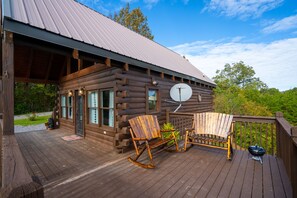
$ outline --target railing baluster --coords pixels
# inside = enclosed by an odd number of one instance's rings
[[[274,148],[273,150],[274,146],[273,135],[273,126],[271,123],[271,152],[273,156],[274,154]]]

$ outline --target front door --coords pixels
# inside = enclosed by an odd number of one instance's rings
[[[76,96],[76,124],[75,122],[76,128],[76,134],[80,136],[84,136],[84,115],[83,111],[84,107],[84,96],[79,95],[77,90],[75,94]]]

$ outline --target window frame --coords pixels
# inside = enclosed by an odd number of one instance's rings
[[[74,119],[74,115],[73,111],[74,107],[73,102],[74,104],[74,97],[72,96],[67,95],[66,97],[67,99],[66,103],[66,107],[67,111],[66,110],[67,114],[67,119],[73,120]],[[71,113],[72,113],[71,117],[69,117],[69,113],[70,111],[69,111],[71,108]],[[71,107],[69,104],[69,98],[71,98]]]
[[[160,89],[158,87],[152,86],[146,86],[146,114],[159,113],[161,108],[160,109],[161,103],[160,100],[161,102]],[[156,105],[156,110],[149,110],[149,90],[155,90],[156,92],[157,98],[156,102],[157,100]]]
[[[113,88],[106,88],[104,89],[100,89],[99,92],[99,111],[100,119],[99,117],[100,123],[99,121],[100,127],[105,127],[114,128],[115,126],[115,93]],[[102,96],[103,91],[112,91],[113,93],[113,106],[112,108],[108,107],[103,107],[102,100],[103,99]],[[113,111],[113,126],[105,125],[103,123],[103,112],[104,108],[106,111],[106,109],[110,110],[111,108]]]
[[[87,122],[85,122],[89,125],[97,126],[101,128],[107,128],[105,129],[115,128],[115,91],[114,87],[112,87],[108,88],[96,89],[91,90],[87,90],[86,95],[86,102]],[[97,107],[93,107],[97,110],[98,118],[98,123],[90,123],[89,102],[89,93],[91,92],[97,92]],[[113,108],[101,108],[101,100],[101,92],[106,91],[108,91],[106,90],[113,91]],[[113,126],[103,125],[101,111],[101,109],[113,109]]]
[[[87,110],[86,108],[87,112],[87,123],[91,125],[98,125],[100,124],[99,120],[100,122],[99,113],[99,104],[100,106],[99,101],[100,101],[99,96],[99,91],[97,90],[88,90],[86,96],[87,94]],[[97,94],[97,107],[89,107],[89,93],[91,93],[92,92],[96,92]],[[94,109],[97,110],[97,123],[94,123],[90,122],[90,109]]]
[[[61,94],[60,97],[60,102],[61,100],[60,105],[60,111],[61,109],[60,114],[60,118],[65,119],[67,119],[68,115],[67,106],[67,94]],[[62,98],[65,97],[65,105],[62,104]],[[65,109],[65,117],[63,117],[63,109]]]

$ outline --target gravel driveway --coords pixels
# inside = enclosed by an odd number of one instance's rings
[[[38,131],[45,130],[46,128],[44,124],[40,124],[38,125],[25,126],[15,125],[14,127],[15,133],[27,132],[34,131]],[[27,118],[27,116],[25,115],[16,115],[18,116],[14,116],[14,118],[15,120]],[[42,116],[51,115],[52,112],[45,112],[41,113],[35,113],[39,116]]]

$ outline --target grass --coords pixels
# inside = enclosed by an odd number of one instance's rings
[[[47,116],[40,116],[36,117],[36,119],[37,120],[31,121],[27,118],[24,119],[14,120],[14,124],[17,125],[25,126],[34,125],[42,124],[47,122],[49,117],[51,116],[49,115]]]

